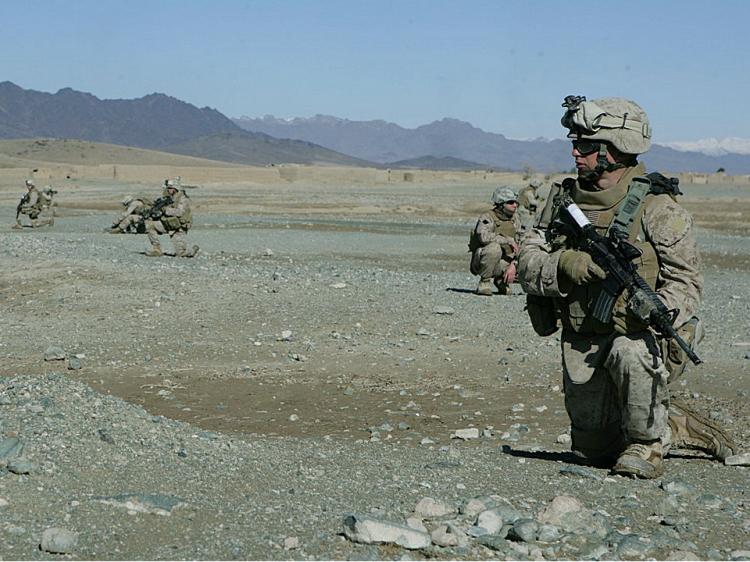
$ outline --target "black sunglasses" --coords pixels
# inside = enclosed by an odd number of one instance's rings
[[[591,141],[583,140],[576,140],[572,142],[573,148],[578,151],[582,155],[587,155],[600,150],[601,143]]]

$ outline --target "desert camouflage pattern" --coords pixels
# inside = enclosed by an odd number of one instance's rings
[[[146,206],[142,200],[138,199],[133,199],[127,206],[124,212],[114,221],[113,228],[117,228],[123,232],[127,232],[130,228],[135,229],[137,225],[143,218],[142,212],[143,212]]]
[[[470,270],[473,275],[477,275],[482,279],[488,279],[501,280],[509,263],[516,258],[516,248],[520,238],[520,223],[516,214],[508,216],[497,208],[480,215],[471,235],[470,246],[472,253],[470,264]]]
[[[32,184],[30,185],[28,190],[28,197],[25,203],[20,207],[20,214],[29,216],[31,227],[34,228],[54,224],[54,220],[50,218],[40,220],[39,218],[43,211],[50,208],[51,199],[41,194],[37,188]],[[20,221],[16,223],[16,227],[21,227]]]
[[[150,219],[146,221],[146,233],[153,250],[161,253],[159,239],[160,235],[168,234],[172,240],[176,257],[192,257],[199,249],[195,245],[192,250],[188,250],[186,236],[189,229],[192,225],[192,211],[190,205],[190,199],[181,191],[177,191],[173,197],[173,204],[164,208],[164,218],[157,220]],[[169,218],[179,219],[176,223]]]
[[[521,228],[523,232],[531,229],[535,224],[535,220],[540,209],[541,205],[541,200],[537,193],[540,182],[534,181],[520,190],[518,194],[518,208],[516,212],[518,216]]]
[[[670,440],[667,421],[669,405],[668,372],[662,361],[655,336],[650,330],[619,336],[613,329],[590,331],[579,328],[595,325],[586,318],[571,319],[562,317],[562,349],[566,404],[572,427],[573,449],[589,457],[604,456],[623,443],[661,439],[666,446]],[[692,217],[668,195],[654,195],[644,200],[637,243],[649,245],[658,259],[655,269],[654,288],[668,308],[680,309],[674,326],[679,326],[693,316],[702,300],[703,279],[700,271],[700,257],[692,232]],[[580,285],[571,289],[566,279],[558,278],[558,260],[566,245],[556,248],[547,243],[543,229],[534,228],[523,236],[521,243],[518,270],[519,282],[527,293],[555,298],[558,310],[570,310],[569,301],[574,293],[580,294]],[[620,192],[624,198],[631,178],[646,171],[639,165],[623,176],[617,186],[598,193],[582,190],[578,184],[571,192],[572,197],[588,215],[596,211],[592,199],[602,194],[602,210],[609,209],[614,202],[607,199]],[[587,285],[590,291],[596,293],[594,285]],[[586,306],[577,309],[586,312]]]

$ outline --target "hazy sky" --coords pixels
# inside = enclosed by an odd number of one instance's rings
[[[445,117],[453,117],[513,138],[562,137],[560,103],[565,94],[582,94],[592,98],[616,95],[637,100],[650,115],[657,142],[732,136],[750,138],[750,1],[637,0],[600,2],[533,0],[480,1],[252,0],[28,0],[0,0],[0,81],[9,80],[24,88],[53,92],[67,86],[105,99],[140,97],[157,91],[199,106],[210,106],[230,117],[273,115],[287,117],[327,114],[357,120],[384,119],[410,128]]]

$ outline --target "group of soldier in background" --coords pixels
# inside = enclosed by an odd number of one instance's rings
[[[155,200],[144,196],[126,196],[120,203],[126,208],[106,231],[113,234],[136,233],[145,233],[148,237],[151,247],[144,255],[151,257],[163,256],[159,235],[167,235],[172,239],[175,257],[194,257],[200,249],[196,244],[188,249],[186,237],[192,225],[192,212],[189,197],[181,187],[180,178],[165,180],[161,196]],[[48,186],[40,192],[32,180],[25,180],[27,191],[18,204],[14,229],[23,228],[19,216],[24,215],[29,216],[31,228],[54,225],[54,208],[53,195],[58,192]],[[47,209],[50,213],[48,220],[39,218]]]
[[[23,226],[20,219],[21,215],[25,215],[29,217],[31,228],[35,228],[54,225],[55,205],[52,197],[58,192],[50,186],[46,186],[42,191],[38,190],[33,180],[25,180],[25,187],[28,189],[19,202],[16,209],[16,222],[13,229],[21,229]],[[48,218],[44,219],[38,218],[43,214],[49,213]]]

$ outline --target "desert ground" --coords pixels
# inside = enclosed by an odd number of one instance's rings
[[[634,481],[577,465],[567,451],[558,338],[537,338],[524,312],[524,295],[481,297],[473,293],[477,280],[468,273],[467,234],[498,183],[523,181],[520,175],[489,173],[390,173],[317,167],[266,168],[211,167],[199,162],[121,164],[81,162],[40,161],[34,173],[38,185],[50,184],[59,191],[54,227],[10,230],[29,169],[8,158],[0,172],[0,233],[3,273],[0,279],[0,440],[19,439],[34,470],[19,474],[0,468],[0,558],[47,559],[62,556],[85,559],[486,559],[642,559],[646,558],[749,559],[748,468],[715,463],[694,452],[674,452],[667,461],[667,475],[656,481]],[[694,215],[704,263],[706,338],[698,350],[705,364],[691,369],[673,391],[704,414],[726,425],[744,453],[750,442],[750,248],[750,184],[713,178],[707,184],[683,184],[683,203]],[[364,544],[342,537],[345,516],[352,512],[401,525],[425,496],[456,510],[474,497],[490,498],[528,514],[528,521],[559,495],[572,496],[607,525],[599,535],[567,529],[557,538],[477,539],[469,535],[411,550],[390,543]],[[164,177],[180,175],[194,206],[194,226],[187,239],[202,249],[195,259],[145,257],[146,235],[106,235],[123,195],[158,194]],[[92,500],[135,492],[182,498],[184,507],[160,514]],[[63,527],[78,538],[59,556],[39,547],[44,530]],[[464,512],[421,517],[430,532],[445,522],[450,533],[461,534],[471,523]],[[471,428],[478,428],[478,439],[455,438]],[[63,352],[58,361],[45,356],[51,347]]]

